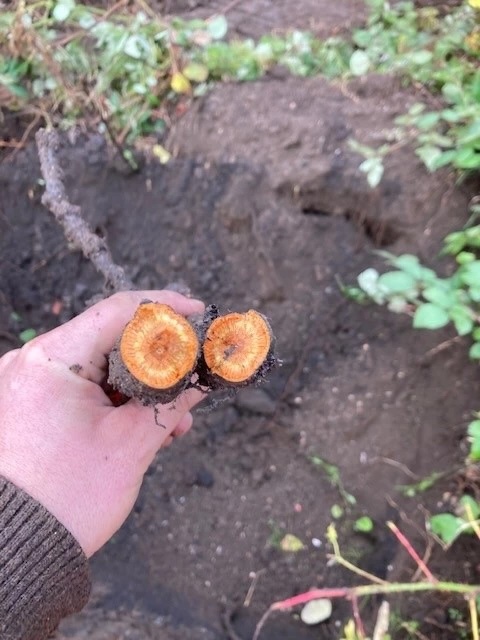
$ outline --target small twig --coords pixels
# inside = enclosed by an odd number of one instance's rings
[[[266,569],[262,569],[254,573],[253,578],[246,595],[243,605],[244,607],[248,607],[250,605],[256,586],[261,574],[265,573]]]
[[[81,207],[70,203],[66,194],[63,182],[63,173],[59,165],[57,153],[60,142],[59,134],[54,130],[40,129],[36,134],[36,139],[42,175],[45,181],[45,191],[42,197],[42,204],[51,211],[62,228],[69,243],[76,249],[82,251],[85,257],[89,259],[105,280],[105,288],[110,292],[133,289],[133,284],[122,267],[114,263],[106,242],[90,230],[88,225],[82,216]]]
[[[378,611],[377,618],[372,637],[372,640],[384,640],[388,632],[390,619],[390,606],[387,600],[383,600],[380,606]]]
[[[475,519],[473,513],[471,505],[467,502],[465,505],[465,510],[468,523],[470,524],[476,535],[479,540],[480,540],[480,530],[479,521]]]
[[[392,532],[400,543],[405,549],[417,565],[428,580],[433,583],[437,583],[438,581],[428,568],[424,562],[419,556],[411,544],[398,528],[393,522],[389,521],[387,525]]]
[[[270,615],[276,611],[286,611],[312,600],[342,598],[350,600],[355,597],[362,597],[383,594],[415,593],[422,592],[432,592],[457,593],[472,598],[476,598],[480,592],[480,585],[470,585],[466,584],[440,581],[434,582],[404,583],[388,583],[383,585],[373,584],[362,585],[354,587],[347,587],[315,589],[284,600],[273,603],[263,615],[256,627],[252,640],[258,640],[262,629]]]
[[[360,640],[365,640],[366,636],[364,626],[361,617],[358,604],[358,598],[355,594],[351,599],[352,608],[356,629],[357,635]]]
[[[400,469],[403,473],[409,477],[414,480],[419,480],[420,476],[411,471],[406,465],[396,460],[383,456],[377,456],[369,460],[369,464],[373,464],[377,462],[382,462],[396,468]]]
[[[462,336],[456,336],[441,343],[426,352],[420,359],[419,364],[423,364],[430,358],[436,355],[442,351],[448,348],[454,344],[459,342],[462,340]]]
[[[471,621],[472,634],[473,640],[479,640],[478,616],[477,606],[476,602],[476,598],[474,596],[470,596],[468,599],[470,617]]]
[[[232,619],[235,614],[237,610],[236,606],[232,607],[225,607],[221,618],[224,629],[226,632],[229,640],[243,640],[236,632],[232,624]]]

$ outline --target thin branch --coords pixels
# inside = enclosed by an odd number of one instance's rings
[[[358,604],[358,598],[355,594],[351,598],[352,609],[355,622],[357,636],[358,636],[359,640],[365,640],[366,636],[364,626],[362,621]]]
[[[478,616],[477,605],[475,597],[472,596],[468,598],[469,610],[471,622],[472,634],[473,640],[479,640]]]
[[[372,640],[384,640],[388,631],[389,627],[390,615],[390,608],[389,604],[387,600],[383,600],[380,606],[378,611],[377,618],[375,626],[373,633]]]
[[[411,544],[398,528],[393,522],[387,522],[387,525],[392,532],[400,543],[406,550],[411,557],[415,562],[425,576],[430,582],[434,583],[439,582],[428,568],[423,560],[419,556]]]
[[[405,583],[369,584],[352,587],[326,588],[312,590],[284,600],[273,603],[263,615],[256,627],[252,640],[258,640],[262,629],[270,615],[275,611],[286,611],[312,600],[342,598],[349,600],[355,598],[385,594],[415,593],[424,592],[438,592],[463,594],[468,598],[476,598],[480,593],[480,585],[473,585],[443,581],[429,582]]]
[[[105,280],[105,289],[110,293],[134,288],[133,284],[121,266],[115,264],[105,241],[90,230],[89,226],[83,218],[81,208],[69,202],[63,182],[63,173],[59,165],[57,154],[60,143],[59,134],[54,130],[40,129],[36,134],[36,139],[42,174],[45,181],[45,191],[42,197],[42,204],[51,211],[62,228],[67,239],[74,249],[81,250],[86,258],[90,260]]]

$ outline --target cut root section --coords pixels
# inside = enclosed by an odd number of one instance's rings
[[[203,349],[203,357],[209,377],[233,386],[246,384],[255,381],[256,377],[271,367],[271,357],[273,349],[273,336],[270,326],[264,316],[252,309],[245,313],[232,313],[219,317],[212,322],[206,331]]]
[[[219,317],[216,306],[208,307],[203,317],[188,319],[178,314],[169,306],[161,303],[145,302],[139,306],[110,355],[108,382],[114,390],[129,398],[135,398],[147,405],[165,404],[174,401],[183,390],[193,387],[206,391],[237,388],[261,381],[276,361],[274,354],[274,338],[269,324],[264,316],[253,310],[242,313],[231,313]]]
[[[154,389],[168,389],[178,384],[185,376],[193,371],[198,357],[199,343],[196,333],[188,321],[166,304],[148,303],[140,306],[131,322],[126,326],[120,342],[120,353],[125,366],[134,377],[144,384]]]
[[[134,397],[146,404],[164,404],[173,400],[189,383],[196,366],[200,348],[197,332],[187,319],[177,313],[169,306],[161,303],[148,302],[140,305],[131,321],[126,326],[118,344],[110,355],[109,366],[109,381],[112,386],[129,397]]]

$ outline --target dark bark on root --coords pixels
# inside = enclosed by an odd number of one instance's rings
[[[77,205],[72,204],[68,199],[63,182],[63,173],[60,167],[57,155],[60,144],[60,138],[57,131],[41,129],[36,134],[36,140],[42,175],[45,181],[45,191],[42,197],[42,204],[51,211],[62,228],[66,238],[72,247],[77,250],[81,250],[86,258],[90,260],[105,281],[105,289],[108,294],[124,290],[130,290],[134,288],[133,284],[122,267],[114,263],[108,247],[104,240],[91,231],[82,214],[81,208]]]

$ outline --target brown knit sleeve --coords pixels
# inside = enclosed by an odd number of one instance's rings
[[[27,494],[0,476],[0,640],[44,640],[56,627],[62,618],[81,609],[87,602],[90,590],[88,562],[81,548],[72,535],[42,506]]]

